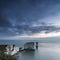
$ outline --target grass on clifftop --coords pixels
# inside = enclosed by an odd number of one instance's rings
[[[1,55],[0,53],[0,60],[17,60],[15,56],[13,56],[2,53]]]

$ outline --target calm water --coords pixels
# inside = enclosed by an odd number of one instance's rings
[[[21,60],[60,60],[60,42],[56,43],[57,42],[53,43],[50,43],[52,42],[48,43],[44,42],[46,43],[39,43],[39,47],[36,51],[35,49],[35,52],[21,52],[18,54],[18,58],[16,59]],[[17,44],[15,45],[19,47],[22,46],[24,42],[27,42],[25,41],[19,41],[15,40],[17,41],[13,40],[15,41],[11,40],[13,41],[9,40],[0,40],[0,44],[12,44],[10,45],[15,44]]]
[[[58,43],[39,43],[39,48],[34,52],[23,52],[18,54],[18,60],[60,60],[60,44]]]

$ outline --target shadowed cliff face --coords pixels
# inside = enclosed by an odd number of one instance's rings
[[[0,45],[0,53],[4,53],[6,50],[7,45]]]

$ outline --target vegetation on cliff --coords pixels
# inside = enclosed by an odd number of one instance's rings
[[[15,56],[13,56],[9,55],[2,53],[0,55],[0,60],[17,60]]]
[[[6,51],[6,46],[8,45],[0,45],[0,60],[17,60],[16,57],[8,54],[3,53]]]

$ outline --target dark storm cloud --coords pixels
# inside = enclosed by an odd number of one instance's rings
[[[11,25],[11,24],[6,17],[4,17],[0,16],[0,27],[4,27],[2,28],[6,27],[10,27]]]
[[[29,34],[38,33],[44,31],[47,33],[50,32],[54,31],[58,31],[60,28],[56,27],[53,25],[48,24],[46,20],[43,20],[43,23],[42,20],[42,19],[51,15],[52,16],[56,14],[58,10],[59,12],[59,9],[54,9],[58,7],[57,4],[58,4],[59,6],[60,2],[59,0],[0,0],[0,33],[4,33],[15,34],[15,35],[18,34]]]
[[[17,26],[18,31],[25,32],[28,34],[39,33],[43,31],[45,31],[45,33],[47,33],[56,31],[56,32],[60,30],[60,27],[50,26],[45,25],[44,27],[44,25],[36,26],[33,27],[26,25],[22,26]]]

